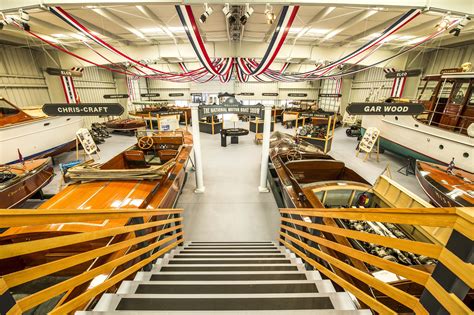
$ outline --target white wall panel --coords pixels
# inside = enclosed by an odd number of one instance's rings
[[[23,108],[28,108],[39,107],[46,103],[50,102],[50,98],[44,76],[39,66],[39,60],[43,52],[39,51],[34,51],[27,49],[9,46],[0,46],[0,96],[3,96],[16,105]]]

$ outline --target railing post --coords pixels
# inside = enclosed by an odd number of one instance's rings
[[[175,213],[173,217],[176,218],[178,218],[182,215],[179,213]],[[176,226],[180,225],[182,221],[176,221],[178,222],[174,222],[175,227]],[[182,232],[182,229],[180,228],[175,231],[175,234],[179,234],[178,233]],[[179,236],[175,239],[178,240],[184,239],[183,238],[183,236]],[[178,246],[184,246],[184,243],[182,243]]]
[[[440,262],[438,262],[431,276],[431,278],[444,288],[448,293],[452,293],[462,300],[465,298],[470,289],[461,279]],[[454,229],[445,247],[445,249],[449,250],[461,260],[467,263],[474,263],[474,250],[473,241],[464,235]],[[420,297],[420,301],[429,314],[433,314],[440,315],[449,313],[431,293],[425,288]]]

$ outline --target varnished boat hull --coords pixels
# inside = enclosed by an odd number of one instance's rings
[[[54,175],[53,168],[49,164],[45,164],[36,169],[24,178],[0,191],[0,208],[11,208],[18,207],[30,198],[51,181]]]
[[[416,177],[420,185],[426,194],[430,199],[435,206],[440,207],[473,207],[474,204],[466,200],[459,197],[450,198],[448,195],[453,190],[449,190],[440,183],[431,177],[430,174],[423,174],[423,171],[420,166],[420,162],[418,160],[416,170]]]

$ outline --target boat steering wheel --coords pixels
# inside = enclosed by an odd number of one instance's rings
[[[138,147],[143,150],[145,150],[149,149],[153,146],[154,142],[152,137],[148,136],[144,136],[140,138],[139,137],[138,143]]]
[[[302,159],[302,155],[299,151],[295,150],[290,150],[286,155],[287,160],[289,161],[300,160]]]

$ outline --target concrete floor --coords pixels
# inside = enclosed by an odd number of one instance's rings
[[[196,241],[247,241],[276,240],[278,235],[279,215],[272,193],[258,193],[260,168],[261,146],[254,143],[254,133],[239,138],[239,144],[230,144],[230,139],[227,147],[220,147],[220,134],[212,135],[201,133],[204,175],[205,194],[194,194],[195,183],[194,170],[188,165],[188,179],[176,207],[184,208],[185,230],[185,239]],[[345,136],[345,128],[337,128],[330,154],[335,158],[344,161],[346,165],[360,174],[373,184],[376,179],[389,164],[392,176],[396,181],[424,199],[428,200],[413,175],[406,176],[396,171],[404,165],[404,160],[390,153],[380,154],[380,162],[376,162],[375,157],[363,163],[363,154],[355,158],[356,139]],[[100,146],[101,161],[105,161],[135,143],[135,138],[121,135],[114,135]],[[60,175],[56,177],[43,191],[47,194],[56,194],[60,189]],[[71,152],[55,158],[57,162],[62,163],[75,160],[75,153]],[[38,199],[25,203],[24,208],[33,208],[42,203]],[[294,129],[288,130],[277,124],[275,129],[292,134]],[[239,126],[248,128],[248,123],[240,122]],[[225,127],[232,127],[232,123],[225,121]],[[59,174],[58,163],[54,169]]]

